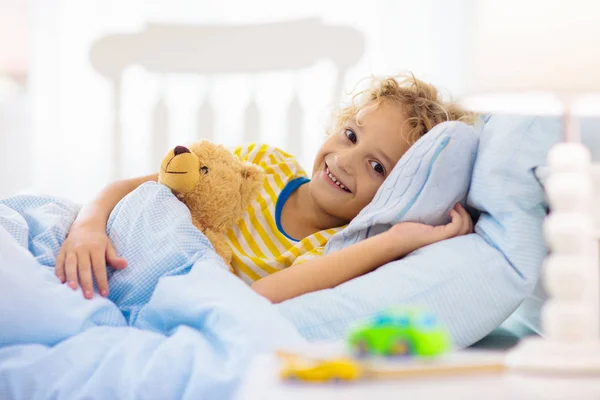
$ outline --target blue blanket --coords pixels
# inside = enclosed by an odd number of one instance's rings
[[[119,255],[127,259],[129,265],[124,271],[112,271],[109,275],[110,295],[108,300],[97,295],[91,300],[85,300],[80,290],[74,291],[58,281],[53,272],[54,259],[79,208],[75,205],[52,197],[19,196],[0,201],[0,398],[5,399],[86,398],[151,399],[181,398],[224,399],[234,397],[237,384],[251,358],[257,353],[304,343],[295,329],[274,307],[229,272],[208,241],[192,224],[187,208],[162,185],[147,182],[120,202],[110,216],[107,231]]]

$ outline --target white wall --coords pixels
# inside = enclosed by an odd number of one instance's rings
[[[367,42],[366,52],[360,62],[349,72],[346,87],[350,91],[359,79],[371,75],[394,74],[408,70],[452,92],[459,93],[463,85],[461,71],[465,51],[464,42],[470,0],[434,0],[412,1],[405,0],[341,1],[320,1],[286,2],[267,0],[248,2],[240,0],[206,1],[186,0],[34,0],[32,8],[32,50],[30,79],[32,140],[31,159],[33,186],[40,191],[65,196],[78,201],[86,201],[109,181],[108,153],[111,122],[111,100],[109,83],[93,70],[89,61],[89,44],[106,33],[134,31],[147,22],[206,23],[254,23],[312,16],[321,17],[325,22],[351,25],[363,31]],[[124,122],[131,144],[124,168],[127,176],[153,172],[156,168],[140,155],[146,151],[144,142],[133,138],[148,137],[149,124],[140,117],[155,101],[161,82],[134,68],[127,72],[123,106],[130,116]],[[312,110],[304,130],[309,145],[320,139],[331,108],[324,90],[330,83],[327,65],[317,65],[302,76],[301,102]],[[199,97],[189,91],[190,78],[168,78],[167,100],[174,111],[169,125],[173,141],[194,136],[191,109],[184,101],[198,102]],[[298,85],[297,78],[276,74],[266,78],[272,90],[262,90],[258,100],[274,114],[282,112],[277,96],[289,97],[288,92]],[[239,117],[222,118],[217,127],[225,143],[235,143],[239,134]],[[275,120],[263,127],[263,139],[269,142],[277,142],[283,122]],[[232,115],[243,109],[247,96],[241,93],[238,99],[215,99],[216,103],[229,107]],[[244,77],[233,77],[230,85],[239,87]],[[309,157],[301,161],[309,168]]]
[[[10,90],[0,82],[0,198],[28,189],[32,184],[32,167],[31,163],[32,153],[31,132],[29,124],[29,100],[24,88],[11,85]]]
[[[29,123],[29,113],[30,109],[27,94],[23,85],[25,79],[28,60],[28,25],[27,2],[23,0],[0,0],[0,198],[24,189],[31,185],[31,165],[30,161],[31,145]]]

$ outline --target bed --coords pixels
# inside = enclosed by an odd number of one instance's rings
[[[300,161],[312,160],[315,151],[313,143],[321,138],[324,131],[321,119],[323,111],[338,103],[347,87],[345,80],[348,70],[359,61],[364,52],[365,38],[359,30],[348,26],[326,24],[318,19],[309,19],[250,25],[187,25],[149,24],[139,32],[109,35],[94,42],[90,56],[95,70],[107,79],[112,89],[113,124],[111,154],[113,180],[126,175],[124,151],[138,127],[129,130],[125,113],[128,89],[134,75],[146,85],[158,86],[149,113],[141,117],[151,122],[143,139],[151,144],[147,149],[151,165],[158,165],[166,148],[172,147],[180,141],[202,138],[223,141],[233,136],[234,144],[268,141],[294,153]],[[188,90],[179,91],[175,96],[190,98],[197,120],[192,129],[191,137],[168,129],[168,118],[186,105],[181,103],[169,108],[169,90],[176,86],[186,86]],[[330,87],[311,89],[311,79],[316,77],[331,82]],[[286,118],[282,122],[259,106],[266,102],[270,109],[274,108]],[[241,124],[230,130],[220,120],[237,120]],[[278,127],[269,137],[263,136],[274,124]],[[270,101],[265,96],[276,97],[275,101]],[[311,96],[310,101],[301,101],[306,96]],[[227,96],[218,96],[225,91]]]
[[[232,398],[248,363],[259,353],[319,341],[340,339],[352,324],[369,317],[386,305],[417,304],[432,310],[449,327],[455,346],[491,346],[481,340],[500,325],[531,294],[538,280],[541,263],[546,253],[540,227],[546,212],[543,190],[534,169],[543,164],[547,150],[561,136],[559,120],[486,115],[475,128],[455,121],[438,125],[407,152],[369,206],[343,231],[329,242],[326,251],[335,251],[402,221],[441,223],[456,200],[465,203],[477,220],[476,233],[429,246],[336,288],[312,293],[274,305],[256,295],[246,285],[227,272],[205,238],[192,226],[187,209],[163,186],[152,182],[141,186],[117,205],[109,220],[108,235],[123,256],[130,260],[129,274],[111,273],[111,301],[96,297],[92,302],[60,285],[52,272],[53,260],[80,206],[64,200],[41,196],[18,196],[0,201],[0,304],[8,305],[0,315],[0,367],[0,392],[18,398],[74,396],[93,398]],[[215,35],[220,32],[219,46],[239,45],[239,38],[256,35],[253,42],[268,43],[275,36],[280,44],[286,33],[297,39],[300,28],[314,44],[296,58],[281,57],[282,48],[264,48],[262,55],[244,67],[255,73],[264,68],[263,61],[281,63],[274,68],[308,65],[327,55],[339,69],[334,92],[341,93],[343,73],[358,59],[363,44],[356,31],[345,27],[331,27],[311,19],[294,24],[270,25],[266,27],[186,27],[150,26],[140,34],[116,35],[99,40],[91,55],[95,66],[113,84],[115,113],[112,159],[114,178],[124,175],[123,151],[127,138],[120,121],[122,76],[128,64],[139,64],[160,74],[175,72],[212,74],[218,71],[238,71],[242,66],[229,59],[218,61],[190,57],[217,42]],[[165,151],[165,103],[159,100],[154,115],[152,159]],[[303,116],[293,102],[288,117],[294,122]],[[243,136],[249,140],[261,139],[254,128]],[[508,346],[510,341],[494,341],[495,345]],[[150,43],[158,45],[154,51],[147,50]],[[177,56],[182,62],[170,65]],[[210,40],[190,40],[207,36]]]

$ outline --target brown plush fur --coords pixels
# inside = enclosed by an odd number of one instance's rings
[[[242,216],[244,211],[251,201],[258,193],[262,185],[264,174],[262,169],[256,165],[241,161],[225,147],[206,141],[202,141],[193,144],[187,148],[179,146],[169,151],[162,161],[159,173],[159,182],[169,187],[173,192],[190,210],[194,225],[204,233],[213,245],[217,253],[222,257],[233,272],[231,265],[232,252],[226,242],[225,234]]]

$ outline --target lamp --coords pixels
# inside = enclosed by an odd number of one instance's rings
[[[520,113],[535,115],[562,115],[564,119],[563,141],[553,146],[547,157],[550,172],[545,186],[552,212],[544,221],[544,234],[551,252],[544,263],[542,281],[549,295],[541,314],[543,337],[526,338],[509,354],[507,360],[510,366],[523,370],[600,373],[600,257],[599,246],[600,220],[594,221],[594,207],[600,210],[600,172],[594,188],[594,170],[600,170],[592,164],[589,150],[580,142],[576,116],[592,111],[600,114],[600,100],[592,94],[600,92],[600,3],[586,0],[481,0],[476,3],[471,60],[464,106],[477,111]]]

